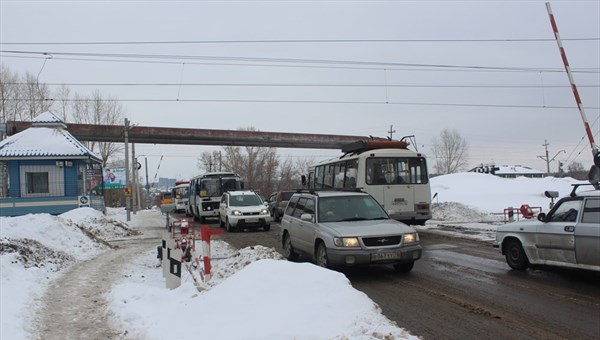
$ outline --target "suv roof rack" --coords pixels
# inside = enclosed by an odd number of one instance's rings
[[[593,184],[591,183],[580,183],[576,184],[572,184],[573,188],[569,196],[571,197],[575,197],[577,196],[576,191],[580,186],[593,186]]]

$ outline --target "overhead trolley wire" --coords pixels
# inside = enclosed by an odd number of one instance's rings
[[[476,43],[485,42],[553,42],[556,40],[549,38],[524,38],[520,39],[508,38],[503,38],[499,39],[282,39],[242,40],[193,40],[171,41],[113,41],[65,42],[0,42],[0,45],[97,45],[136,45],[189,44],[240,44],[257,43],[261,44],[272,43],[282,43],[286,44],[293,43],[433,43],[453,43],[457,42],[461,43],[470,42]],[[599,37],[588,37],[586,38],[563,38],[562,41],[600,41]]]

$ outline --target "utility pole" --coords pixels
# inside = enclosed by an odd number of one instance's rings
[[[550,163],[548,153],[548,148],[549,144],[546,139],[545,142],[542,146],[546,147],[545,148],[545,156],[538,156],[538,158],[540,158],[545,161],[546,161],[547,167],[547,174],[551,173],[550,172]]]
[[[129,119],[125,118],[124,140],[125,148],[125,158],[126,188],[126,192],[128,192],[130,185],[130,177],[129,170],[130,172],[129,157],[129,142],[128,138],[129,124]],[[131,221],[131,200],[129,195],[125,195],[126,207],[126,221]]]
[[[546,161],[547,167],[547,174],[550,174],[550,163],[555,160],[555,159],[559,154],[563,152],[566,153],[566,151],[565,150],[561,150],[555,154],[552,158],[549,158],[548,146],[550,145],[547,141],[546,139],[545,142],[542,146],[546,147],[545,148],[545,156],[538,156],[538,158],[540,158],[545,161]],[[559,161],[559,173],[561,170],[562,162],[561,164]]]
[[[393,125],[390,125],[390,130],[387,132],[390,134],[389,139],[392,140],[393,138],[393,133],[397,132],[394,130],[393,129]]]

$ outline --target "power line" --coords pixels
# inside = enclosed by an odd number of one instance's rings
[[[312,65],[297,65],[289,64],[247,63],[235,62],[237,63],[215,62],[196,62],[186,60],[185,65],[217,66],[252,67],[287,68],[333,69],[352,70],[375,70],[380,71],[381,67],[352,66]],[[101,59],[93,58],[82,58],[60,57],[40,55],[30,56],[32,55],[3,55],[1,50],[0,55],[4,58],[31,59],[50,59],[64,61],[104,62],[119,63],[181,65],[182,61],[139,60],[128,60],[105,58]],[[548,73],[563,73],[565,69],[559,68],[531,69],[445,69],[441,70],[438,68],[397,67],[387,66],[386,70],[397,71],[439,72],[492,72],[525,72]],[[578,68],[571,71],[574,73],[586,73],[595,74],[600,73],[600,69],[596,68]]]
[[[286,39],[264,40],[194,40],[172,41],[126,41],[66,42],[0,42],[0,45],[20,45],[24,46],[33,45],[132,45],[195,44],[253,44],[257,43],[261,44],[270,43],[346,43],[430,43],[434,42],[445,43],[453,43],[458,42],[462,43],[469,42],[475,43],[486,42],[555,42],[555,39],[545,38],[527,38],[521,39],[505,38],[503,39]],[[587,38],[579,38],[561,39],[564,41],[600,41],[599,37],[591,37]]]
[[[250,99],[158,99],[154,98],[148,99],[122,99],[111,99],[111,101],[120,102],[199,102],[222,103],[292,103],[315,104],[363,104],[386,105],[403,105],[426,106],[445,106],[468,107],[508,108],[552,109],[577,109],[573,106],[555,106],[533,105],[519,105],[497,104],[482,104],[460,103],[435,103],[413,102],[360,101],[338,101],[316,100],[272,100]],[[11,99],[15,101],[51,101],[70,102],[82,102],[91,101],[88,99],[60,99],[54,98],[34,99],[20,98],[18,99]],[[585,109],[594,110],[600,109],[600,107],[585,107]]]
[[[31,55],[44,56],[48,58],[53,58],[56,56],[101,57],[114,58],[158,59],[173,59],[182,61],[195,60],[228,61],[252,62],[287,63],[291,63],[317,65],[331,64],[336,65],[373,66],[386,67],[391,66],[414,67],[429,67],[443,69],[465,69],[507,71],[532,72],[554,72],[546,69],[519,67],[480,66],[468,65],[425,64],[367,61],[333,60],[290,58],[243,57],[235,56],[211,56],[189,55],[146,54],[108,53],[61,52],[26,51],[10,50],[0,50],[0,53],[10,53],[20,55]],[[556,72],[564,72],[561,70],[557,69]]]
[[[410,88],[572,88],[568,85],[515,85],[469,84],[449,84],[445,85],[441,84],[365,84],[343,84],[325,83],[321,84],[299,83],[295,84],[287,83],[40,83],[49,86],[61,86],[65,85],[74,86],[166,86],[195,86],[218,87],[387,87]],[[9,85],[26,86],[31,84],[22,82],[4,82],[3,84]],[[600,84],[596,85],[578,85],[578,87],[585,88],[599,88]]]

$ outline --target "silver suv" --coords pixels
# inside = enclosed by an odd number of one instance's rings
[[[226,227],[227,232],[232,232],[236,230],[240,230],[254,228],[262,228],[266,231],[270,231],[271,217],[267,205],[254,191],[228,191],[222,195],[221,202],[219,209],[219,223],[221,227]]]
[[[412,228],[391,218],[372,196],[362,191],[299,191],[291,197],[281,221],[281,240],[285,257],[289,260],[295,260],[299,255],[303,255],[315,261],[317,265],[328,268],[383,264],[392,264],[398,272],[408,272],[413,268],[414,262],[421,257],[422,249],[417,232]]]

